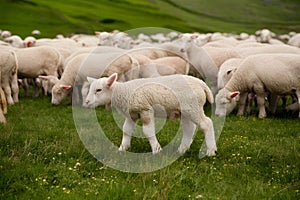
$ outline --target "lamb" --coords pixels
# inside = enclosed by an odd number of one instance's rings
[[[170,75],[175,74],[188,74],[189,70],[189,63],[182,58],[175,56],[169,56],[156,59],[152,60],[145,56],[139,54],[131,53],[132,54],[128,54],[132,60],[132,63],[135,64],[133,68],[129,71],[124,74],[123,81],[127,81],[140,78],[146,78],[162,76]]]
[[[22,48],[26,47],[24,45],[23,39],[19,36],[15,35],[8,37],[3,40],[8,43],[12,46],[18,48]]]
[[[85,92],[88,86],[88,85],[83,83],[87,81],[86,77],[89,76],[96,78],[103,76],[108,76],[115,72],[119,73],[120,77],[125,72],[131,69],[132,62],[130,58],[126,55],[122,55],[122,53],[117,52],[115,53],[111,53],[91,54],[87,53],[79,54],[69,61],[61,78],[52,88],[52,99],[51,101],[53,105],[58,105],[69,95],[72,90],[71,88],[75,85],[81,86],[83,85],[82,91],[83,99],[85,99]]]
[[[204,132],[207,149],[206,155],[210,156],[214,156],[217,149],[216,145],[213,125],[212,120],[205,115],[203,108],[207,98],[209,103],[213,103],[214,99],[212,93],[206,84],[201,80],[191,76],[183,75],[174,75],[143,79],[138,79],[122,83],[117,81],[117,74],[115,73],[108,77],[98,79],[88,78],[91,85],[90,90],[87,97],[86,102],[91,108],[109,103],[125,116],[125,122],[123,126],[123,136],[119,151],[125,151],[130,147],[131,135],[138,118],[142,121],[144,134],[149,141],[153,155],[161,151],[161,147],[155,135],[154,117],[166,117],[170,119],[176,119],[181,117],[183,132],[183,137],[180,145],[178,149],[179,153],[183,154],[191,145],[196,127],[196,125]]]
[[[34,47],[22,49],[19,49],[15,50],[19,65],[18,70],[18,76],[28,78],[36,78],[40,75],[52,75],[57,76],[58,74],[58,69],[62,64],[63,66],[63,59],[60,53],[54,48],[47,46],[42,46],[40,47]]]
[[[295,34],[294,36],[289,39],[288,44],[292,46],[299,47],[300,49],[300,32],[299,34]]]
[[[18,96],[19,91],[18,82],[17,72],[18,66],[18,62],[16,58],[15,52],[10,50],[4,49],[0,49],[0,62],[1,80],[1,84],[4,91],[6,97],[7,103],[11,105],[18,102],[19,101]]]
[[[298,103],[300,104],[299,98],[300,96],[300,55],[294,54],[260,54],[247,57],[235,72],[230,80],[222,90],[220,90],[216,97],[216,110],[215,112],[217,116],[225,116],[225,105],[234,97],[235,97],[241,93],[248,92],[253,92],[256,94],[259,111],[259,118],[263,118],[266,117],[265,105],[265,96],[266,92],[270,92],[271,94],[282,95],[287,95],[295,93],[298,98]]]

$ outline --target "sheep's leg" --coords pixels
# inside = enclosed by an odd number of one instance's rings
[[[119,151],[125,151],[130,147],[131,141],[131,136],[136,123],[135,121],[134,121],[130,118],[126,118],[124,123],[123,126],[123,135],[121,144],[119,148]]]
[[[299,88],[296,92],[296,95],[298,99],[299,111],[299,115],[298,116],[300,119],[300,90]]]
[[[209,156],[214,156],[216,153],[217,149],[216,145],[214,129],[212,120],[206,116],[205,115],[203,109],[200,110],[200,115],[199,120],[196,120],[195,122],[203,132],[205,136],[205,140],[207,149],[206,155]]]
[[[194,135],[196,129],[196,125],[191,121],[188,119],[184,117],[182,117],[181,122],[182,122],[183,134],[183,135],[180,146],[179,145],[178,151],[180,154],[184,154],[190,147],[190,146],[192,143]]]
[[[36,79],[32,79],[33,91],[34,89],[33,97],[38,97],[39,95],[40,84],[38,83]]]
[[[245,106],[247,98],[248,93],[242,93],[244,94],[240,95],[239,104],[239,108],[237,114],[239,116],[244,115]]]
[[[265,108],[265,93],[260,93],[258,94],[257,95],[257,102],[259,110],[259,118],[265,118],[267,116]]]
[[[18,79],[17,74],[14,74],[11,81],[11,87],[13,99],[14,103],[18,103],[19,101],[19,97],[18,99],[19,92]]]
[[[148,111],[144,111],[140,113],[143,126],[143,130],[144,134],[148,140],[150,144],[152,149],[152,153],[155,154],[160,152],[161,151],[161,147],[156,137],[155,132],[154,115],[153,109]]]
[[[11,93],[11,89],[9,81],[9,77],[3,77],[2,80],[2,85],[6,98],[7,102],[9,105],[13,105],[14,103]]]
[[[23,78],[21,81],[21,85],[24,91],[24,95],[25,97],[29,97],[29,87],[27,78]]]
[[[251,110],[253,103],[255,95],[254,93],[248,93],[247,97],[248,99],[247,108],[246,109],[246,113],[249,114],[251,113]]]
[[[279,96],[275,94],[270,94],[269,105],[269,110],[271,114],[275,114],[277,107],[280,97],[281,96]]]

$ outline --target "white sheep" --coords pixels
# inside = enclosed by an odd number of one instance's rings
[[[288,44],[293,46],[298,47],[300,48],[300,33],[299,33],[297,34],[296,34],[292,37],[289,39]]]
[[[226,114],[225,108],[227,103],[234,97],[235,97],[241,93],[250,92],[254,92],[256,95],[259,112],[259,117],[262,118],[266,117],[265,104],[265,100],[266,92],[270,92],[272,94],[283,95],[287,95],[295,93],[299,100],[300,94],[300,55],[294,54],[261,54],[247,57],[238,68],[224,88],[220,90],[216,97],[216,115],[221,116],[225,116]]]
[[[8,37],[3,40],[8,43],[12,46],[18,48],[22,48],[26,47],[24,45],[23,39],[19,36],[17,35],[13,35],[13,36]]]
[[[57,105],[61,103],[71,92],[74,86],[82,86],[87,80],[87,76],[98,78],[102,76],[106,76],[110,75],[115,72],[118,72],[120,76],[131,68],[132,63],[130,58],[126,55],[122,56],[122,53],[117,52],[113,53],[83,53],[73,57],[67,64],[60,80],[53,86],[52,91],[52,98],[51,102],[53,105]],[[85,100],[85,92],[88,86],[86,83],[82,89],[82,96]]]
[[[182,154],[189,149],[192,142],[195,130],[197,125],[204,133],[207,149],[206,155],[210,156],[214,156],[217,149],[216,145],[213,125],[212,120],[205,115],[203,108],[207,98],[209,103],[213,103],[213,97],[212,93],[206,84],[201,80],[191,76],[181,75],[174,75],[143,79],[138,79],[122,83],[117,81],[117,74],[110,75],[112,76],[98,79],[88,78],[91,85],[86,101],[89,107],[94,107],[109,103],[126,117],[123,127],[123,138],[119,150],[124,151],[130,147],[131,135],[138,119],[142,121],[144,134],[149,141],[152,149],[153,154],[157,153],[161,151],[161,147],[155,135],[155,130],[154,117],[166,117],[170,119],[175,119],[181,117],[183,132],[183,137],[177,152]]]

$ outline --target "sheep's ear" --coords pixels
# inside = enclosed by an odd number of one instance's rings
[[[235,92],[230,93],[230,98],[233,98],[239,95],[241,93],[237,91]]]
[[[38,78],[42,80],[48,80],[49,78],[49,76],[47,76],[39,75]]]
[[[68,90],[69,89],[73,87],[70,85],[61,85],[61,88],[64,89]]]
[[[111,87],[116,80],[117,80],[117,75],[118,77],[117,73],[112,74],[108,79],[107,82],[107,86],[110,87]]]
[[[87,80],[90,84],[96,80],[98,79],[96,79],[91,77],[87,77]]]

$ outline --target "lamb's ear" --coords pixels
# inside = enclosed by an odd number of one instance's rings
[[[96,80],[98,79],[96,79],[91,77],[87,77],[87,80],[90,84]]]
[[[60,87],[63,89],[68,90],[69,89],[73,87],[70,85],[61,85]]]
[[[117,75],[118,77],[117,73],[112,74],[108,79],[107,82],[107,86],[110,87],[111,87],[116,80],[117,80]]]
[[[48,76],[39,75],[38,78],[42,80],[48,80],[49,79]]]
[[[235,92],[233,92],[229,94],[230,98],[233,98],[239,95],[241,93],[237,91]]]

